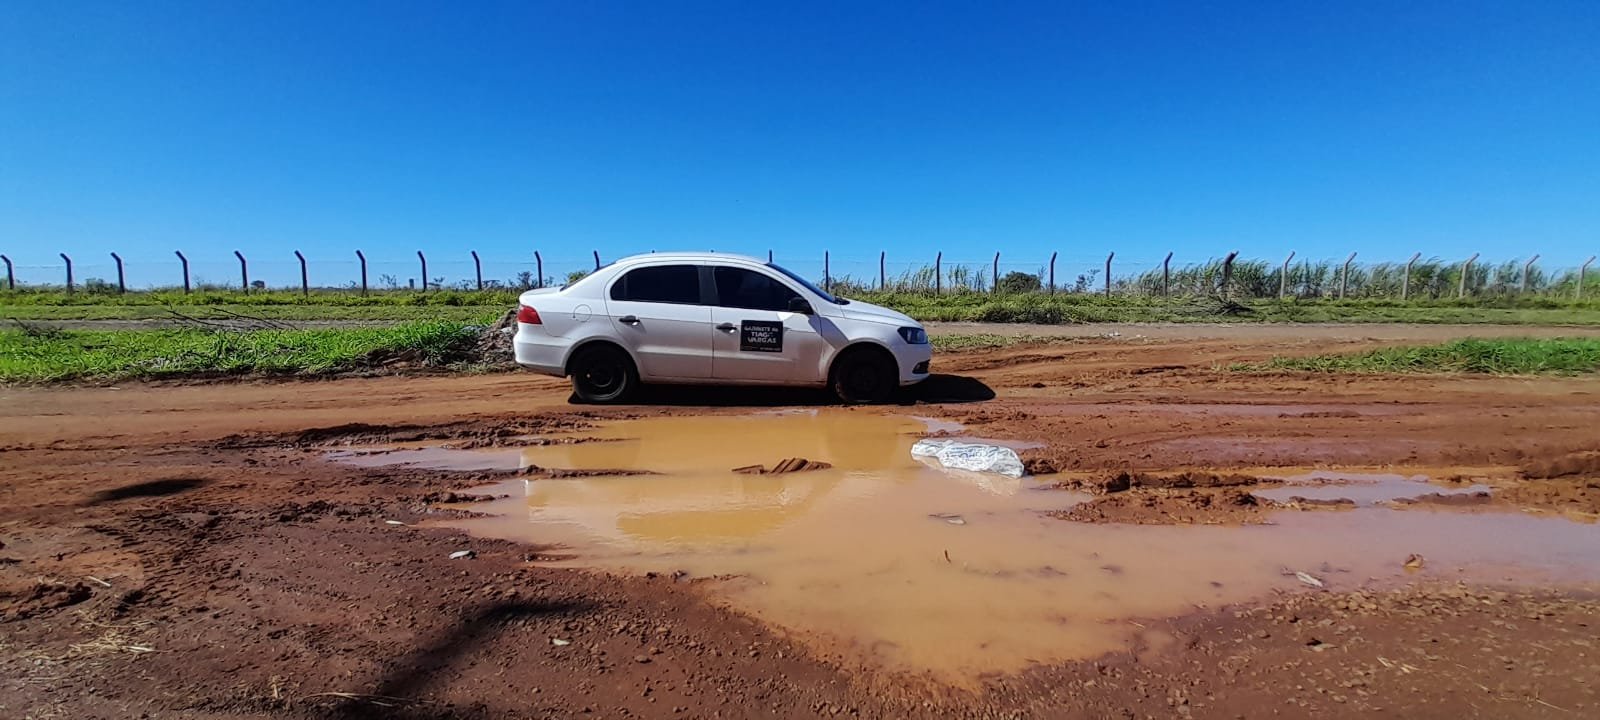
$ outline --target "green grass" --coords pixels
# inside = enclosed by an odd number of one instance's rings
[[[307,330],[213,331],[194,329],[119,331],[0,331],[0,382],[8,383],[259,374],[323,374],[367,368],[396,357],[439,366],[466,358],[478,335],[463,322],[407,323],[396,327]]]
[[[426,321],[452,321],[485,324],[496,320],[510,305],[480,306],[412,306],[390,305],[360,306],[312,305],[236,305],[196,306],[114,305],[42,305],[0,306],[0,318],[28,321],[90,321],[113,320],[128,321],[155,320],[182,322],[187,318],[206,320],[236,320],[241,317],[286,322],[319,321],[392,323]]]
[[[125,293],[80,291],[71,294],[56,288],[24,288],[0,292],[0,306],[103,306],[107,305],[128,306],[329,306],[352,307],[390,306],[409,307],[468,306],[510,307],[516,304],[519,292],[512,290],[491,290],[477,291],[439,290],[424,292],[401,290],[373,291],[366,295],[347,290],[314,290],[306,296],[297,291],[265,290],[246,293],[238,290],[202,289],[190,293],[169,289]]]
[[[1541,297],[1452,300],[1430,300],[1402,302],[1390,300],[1300,301],[1259,300],[1227,305],[1215,299],[1069,294],[1034,294],[1003,296],[975,293],[932,295],[908,293],[860,293],[852,297],[900,310],[919,320],[1048,324],[1118,322],[1180,322],[1237,323],[1241,322],[1346,323],[1382,322],[1476,324],[1600,325],[1600,301],[1573,302]]]
[[[929,338],[934,349],[941,351],[954,351],[998,348],[1005,347],[1022,342],[1027,338],[994,334],[958,334],[954,335],[934,335]]]
[[[1376,322],[1545,325],[1600,325],[1600,296],[1579,302],[1547,295],[1495,295],[1456,300],[1250,300],[1228,304],[1206,297],[1163,298],[1146,295],[1049,294],[1037,293],[1002,295],[975,292],[931,293],[849,292],[850,297],[900,310],[919,320],[1049,324],[1115,322],[1229,322],[1352,323]],[[65,321],[171,319],[174,312],[197,318],[223,317],[230,313],[273,320],[373,322],[440,321],[486,322],[515,305],[517,293],[511,290],[467,291],[375,291],[365,296],[349,291],[313,291],[309,296],[283,291],[202,290],[189,294],[167,290],[125,294],[37,289],[0,291],[0,318]]]
[[[1245,371],[1276,370],[1293,370],[1325,372],[1380,373],[1471,373],[1505,375],[1540,374],[1576,374],[1593,373],[1600,369],[1600,338],[1516,339],[1465,339],[1437,345],[1383,349],[1355,354],[1326,355],[1302,358],[1276,358],[1266,364],[1235,366],[1231,369]]]

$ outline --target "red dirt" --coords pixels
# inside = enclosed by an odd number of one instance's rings
[[[1243,490],[1232,488],[1224,490],[1156,490],[1144,492],[1119,492],[1084,503],[1052,515],[1062,519],[1083,522],[1137,524],[1198,524],[1205,523],[1244,524],[1264,521],[1268,510],[1277,507],[1277,503],[1257,497]]]
[[[607,409],[569,407],[564,383],[528,374],[4,390],[0,421],[0,716],[139,717],[270,715],[288,717],[1188,717],[1286,716],[1507,717],[1588,716],[1600,709],[1593,639],[1600,603],[1580,592],[1427,585],[1393,592],[1312,592],[1239,608],[1198,608],[1190,617],[1150,619],[1142,641],[1124,653],[986,680],[975,693],[888,673],[848,672],[745,616],[709,603],[691,578],[612,576],[543,567],[528,561],[562,552],[413,527],[461,487],[506,476],[397,468],[361,469],[326,462],[316,447],[417,439],[512,444],[529,431],[582,427],[598,418],[747,410],[667,404]],[[1294,327],[1244,340],[1094,340],[939,356],[938,370],[979,380],[999,395],[985,404],[922,404],[911,412],[960,420],[978,435],[1042,442],[1030,466],[1147,478],[1248,476],[1268,467],[1387,466],[1479,468],[1500,499],[1582,513],[1600,509],[1590,470],[1561,459],[1600,450],[1600,394],[1593,378],[1351,377],[1298,374],[1241,375],[1213,368],[1286,354],[1362,349],[1405,339],[1390,325],[1382,341],[1296,338]],[[1157,493],[1188,503],[1197,523],[1239,510],[1243,489],[1135,489],[1105,496],[1105,520]],[[451,552],[471,548],[476,558],[451,561]]]

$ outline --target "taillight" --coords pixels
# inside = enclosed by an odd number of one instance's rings
[[[538,312],[535,308],[521,304],[517,316],[518,323],[533,324],[542,324],[542,320]]]

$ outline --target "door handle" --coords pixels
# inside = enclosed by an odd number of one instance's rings
[[[626,315],[618,318],[618,321],[625,324],[636,325],[640,323],[639,318],[633,315]]]
[[[723,323],[716,326],[716,329],[721,330],[727,332],[733,332],[738,329],[736,326],[730,323]]]

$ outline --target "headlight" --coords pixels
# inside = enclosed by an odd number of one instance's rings
[[[928,344],[929,340],[927,334],[923,328],[917,327],[903,327],[898,330],[899,334],[907,344],[918,345]]]

